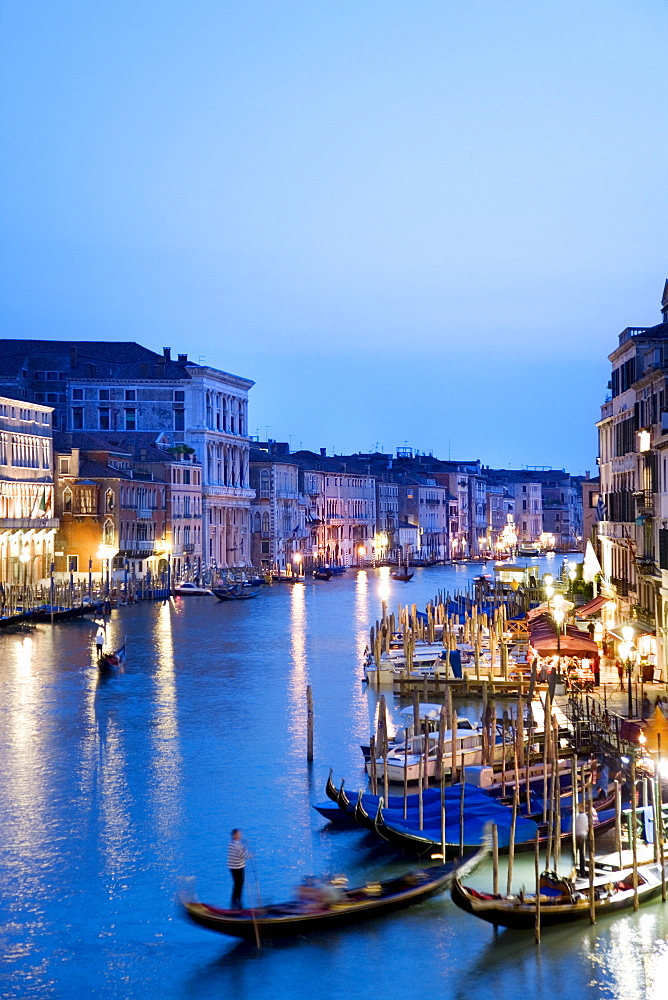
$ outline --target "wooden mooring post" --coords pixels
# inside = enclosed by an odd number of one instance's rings
[[[314,717],[312,691],[311,685],[308,685],[306,689],[307,713],[307,762],[313,762],[313,727]]]

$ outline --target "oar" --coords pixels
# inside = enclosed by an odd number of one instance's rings
[[[255,912],[255,908],[251,908],[251,913],[255,935],[256,942],[256,946],[259,950],[261,946],[259,931]],[[261,905],[259,885],[255,863],[253,858],[251,858],[252,868],[254,877],[258,907]]]

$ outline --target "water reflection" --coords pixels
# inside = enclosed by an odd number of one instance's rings
[[[133,844],[133,828],[131,820],[132,803],[128,788],[127,771],[128,764],[125,751],[121,726],[116,718],[110,717],[107,722],[105,738],[101,746],[99,769],[99,818],[100,826],[99,849],[105,861],[106,887],[110,898],[116,898],[126,886],[122,880],[130,878],[134,865],[136,851]]]
[[[306,626],[307,622],[306,603],[306,586],[302,583],[292,584],[290,596],[290,631],[291,665],[289,680],[289,710],[290,714],[289,731],[291,735],[292,753],[295,757],[305,758],[307,724],[306,709],[306,688],[308,684],[306,641]]]
[[[182,770],[177,713],[177,700],[172,625],[172,608],[170,602],[164,602],[160,607],[155,621],[154,642],[157,653],[157,664],[154,676],[155,693],[154,706],[154,724],[152,732],[153,755],[151,764],[153,775],[151,787],[158,831],[165,843],[171,844],[180,819],[182,794],[181,775]]]
[[[379,599],[389,604],[392,588],[391,583],[390,570],[390,566],[385,566],[378,569],[378,582],[377,591]]]

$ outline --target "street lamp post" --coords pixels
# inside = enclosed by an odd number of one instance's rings
[[[560,640],[561,630],[564,620],[564,612],[562,607],[555,607],[553,614],[553,618],[556,626],[557,642],[557,655],[558,659],[557,668],[557,679],[561,682],[561,655]]]
[[[624,641],[622,645],[625,649],[626,657],[626,661],[628,693],[628,718],[631,719],[633,712],[632,687],[632,656],[634,631],[632,627],[628,625],[623,627],[621,631]],[[620,646],[620,653],[623,651]]]
[[[362,567],[364,564],[364,557],[366,554],[366,547],[363,545],[359,545],[357,549],[358,561],[358,567]]]
[[[293,576],[298,578],[301,574],[301,570],[302,554],[299,552],[294,552],[292,556],[293,572]],[[296,574],[294,569],[296,565]]]

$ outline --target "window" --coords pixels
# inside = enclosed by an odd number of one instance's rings
[[[184,409],[174,409],[174,431],[183,431],[185,428],[185,413]]]
[[[72,400],[83,400],[84,397],[82,388],[73,388],[72,393]]]
[[[110,391],[107,389],[100,389],[99,392],[99,397],[98,397],[100,401],[110,401]]]
[[[190,469],[184,469],[183,472],[183,483],[187,485],[189,485],[191,481]]]
[[[268,541],[262,541],[261,544],[261,550],[263,555],[265,554],[269,554],[270,550],[270,542]]]
[[[125,402],[132,402],[136,401],[136,390],[129,389],[131,390],[125,390]]]
[[[61,475],[69,475],[70,469],[70,459],[61,457],[59,460],[59,471]]]
[[[68,555],[68,570],[70,573],[74,573],[78,572],[78,555]]]
[[[114,492],[110,489],[106,491],[105,500],[106,512],[114,512]]]
[[[72,492],[68,486],[63,492],[63,511],[67,513],[71,513],[72,509]]]
[[[110,430],[110,408],[99,408],[99,430]]]
[[[270,474],[268,469],[262,469],[260,475],[260,494],[261,498],[269,498],[270,494]]]
[[[75,407],[72,411],[72,424],[73,430],[79,430],[83,429],[83,408]]]
[[[183,391],[174,391],[174,402],[184,402],[185,398],[185,392]]]
[[[125,408],[125,430],[132,431],[136,430],[136,410],[133,408]]]

